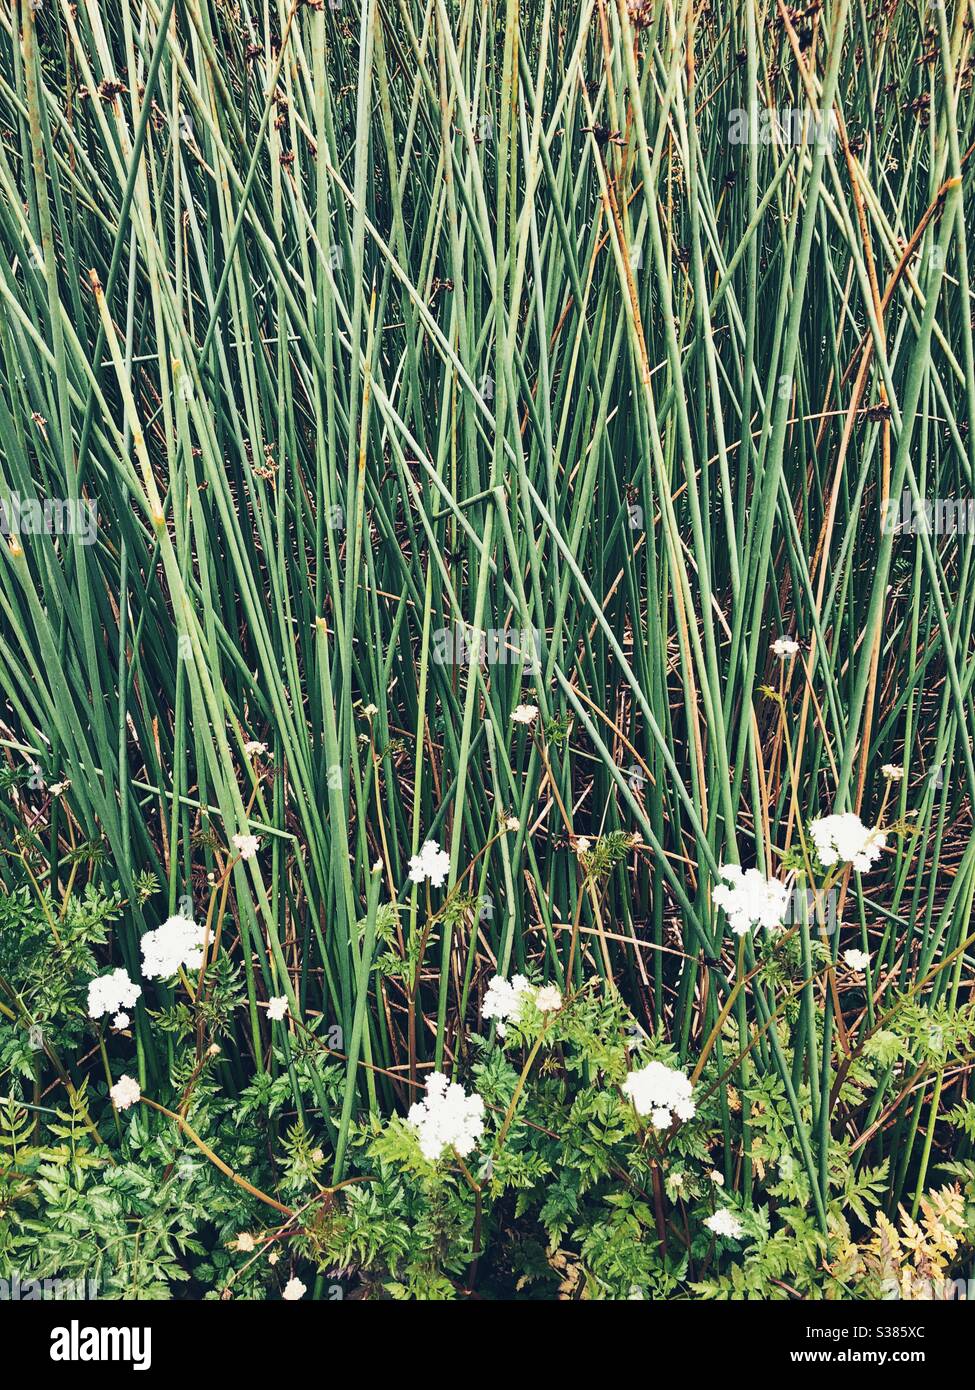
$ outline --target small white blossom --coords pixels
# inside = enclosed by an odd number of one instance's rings
[[[515,709],[512,715],[512,722],[521,724],[528,725],[533,723],[538,715],[538,709],[535,705],[529,704],[519,704]]]
[[[448,854],[440,849],[436,841],[428,840],[422,845],[420,853],[411,857],[409,871],[409,880],[419,884],[428,878],[433,887],[442,887],[449,871],[450,863]]]
[[[623,1092],[630,1097],[639,1115],[650,1115],[653,1126],[658,1129],[668,1129],[676,1117],[682,1120],[689,1120],[696,1114],[696,1108],[692,1098],[692,1085],[684,1072],[669,1067],[658,1061],[652,1061],[644,1068],[630,1073],[622,1085]]]
[[[861,972],[865,971],[870,962],[870,954],[861,950],[854,948],[843,951],[843,958],[847,965],[853,970],[857,972]]]
[[[797,654],[799,650],[799,643],[788,637],[783,636],[772,642],[772,651],[778,658],[783,659]]]
[[[715,1169],[711,1171],[709,1176],[714,1184],[719,1187],[723,1187],[725,1183],[724,1175],[718,1170]]]
[[[113,1017],[113,1028],[117,1031],[121,1031],[129,1027],[130,1021],[129,1015],[121,1011]]]
[[[108,1013],[118,1013],[125,1008],[133,1007],[142,992],[141,986],[130,979],[125,969],[118,968],[108,974],[92,979],[88,985],[88,1016],[93,1019],[99,1018]]]
[[[542,1013],[558,1011],[562,1006],[563,1001],[560,991],[555,986],[543,986],[537,992],[534,1002],[537,1009]]]
[[[671,1201],[677,1201],[687,1195],[685,1172],[678,1170],[667,1174],[665,1181],[665,1190]]]
[[[489,982],[481,1010],[482,1018],[497,1020],[497,1032],[500,1037],[505,1037],[507,1022],[521,1022],[526,1004],[532,1004],[541,1013],[553,1012],[561,1009],[563,1001],[560,991],[555,986],[534,986],[522,975],[514,975],[510,982],[497,974]]]
[[[268,1000],[267,1015],[270,1020],[277,1021],[282,1021],[288,1013],[288,1001],[286,996],[272,997]]]
[[[233,835],[232,842],[234,846],[238,851],[242,860],[250,860],[256,855],[259,845],[259,840],[257,836],[250,834],[238,833]]]
[[[244,1253],[249,1253],[254,1251],[256,1247],[256,1243],[253,1235],[248,1232],[241,1232],[238,1235],[234,1244],[237,1251]]]
[[[743,937],[752,927],[763,927],[773,932],[782,926],[789,903],[789,891],[785,885],[774,879],[768,880],[755,868],[744,871],[737,864],[721,866],[719,873],[729,886],[721,884],[714,888],[712,895],[714,902],[725,909],[733,933]]]
[[[190,919],[178,915],[170,917],[161,927],[144,934],[141,941],[141,949],[143,957],[143,973],[146,977],[167,979],[175,975],[180,968],[197,969],[202,965],[203,954],[204,930]]]
[[[287,1301],[296,1301],[301,1299],[307,1291],[306,1285],[301,1280],[296,1277],[292,1277],[288,1282],[285,1287],[282,1294],[282,1298]]]
[[[741,1223],[734,1214],[726,1210],[719,1210],[706,1219],[704,1223],[715,1235],[728,1238],[737,1238],[741,1236],[743,1229]]]
[[[528,979],[521,975],[514,975],[510,982],[496,974],[489,982],[482,1005],[481,1014],[483,1018],[497,1021],[497,1032],[500,1037],[505,1037],[507,1021],[518,1021],[525,1002],[534,991]]]
[[[141,1091],[137,1082],[124,1073],[110,1089],[110,1096],[115,1106],[119,1111],[127,1109],[141,1099]]]
[[[904,773],[903,768],[898,765],[888,763],[883,765],[881,769],[882,774],[885,779],[891,782],[899,782],[903,779]]]
[[[517,832],[520,827],[520,823],[519,818],[512,816],[506,818],[505,825],[506,830],[510,832]]]
[[[447,1150],[453,1149],[463,1158],[473,1150],[483,1130],[484,1101],[475,1091],[469,1097],[458,1083],[449,1083],[444,1073],[434,1072],[427,1078],[425,1098],[412,1105],[408,1113],[408,1124],[417,1131],[421,1150],[425,1157],[432,1162],[439,1160]]]
[[[263,755],[267,752],[267,747],[266,743],[254,740],[246,742],[244,749],[245,754],[249,757],[253,757]]]
[[[820,862],[826,867],[850,862],[860,873],[869,870],[886,845],[886,835],[882,830],[865,826],[858,815],[852,813],[841,813],[818,818],[811,823],[809,829]]]

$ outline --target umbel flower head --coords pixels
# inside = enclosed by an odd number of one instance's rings
[[[859,949],[853,948],[843,951],[843,958],[846,964],[855,972],[862,972],[866,969],[870,962],[870,954]]]
[[[204,928],[196,925],[191,919],[177,915],[169,918],[158,928],[144,934],[141,941],[141,949],[143,957],[143,973],[146,977],[167,979],[175,975],[180,968],[197,969],[202,965],[204,934]]]
[[[268,1019],[274,1021],[282,1021],[286,1016],[288,1012],[288,1001],[286,996],[281,996],[277,997],[271,996],[268,1001],[267,1012]]]
[[[558,989],[552,986],[535,987],[522,975],[514,975],[510,982],[496,974],[489,982],[481,1010],[482,1018],[497,1020],[497,1032],[500,1037],[505,1037],[507,1022],[520,1023],[526,1004],[531,1003],[541,1013],[556,1011],[562,1007],[562,996]]]
[[[239,853],[241,859],[246,861],[255,857],[259,847],[259,840],[257,836],[245,833],[235,833],[232,838],[232,843]]]
[[[858,815],[851,813],[841,813],[818,818],[811,823],[809,829],[820,863],[827,868],[838,864],[851,863],[855,870],[864,872],[869,870],[886,845],[886,834],[878,828],[865,826]]]
[[[793,639],[783,636],[772,642],[772,652],[780,659],[784,659],[790,656],[794,656],[799,650],[799,644]]]
[[[712,894],[714,902],[725,909],[733,933],[743,937],[753,926],[775,931],[782,926],[789,903],[789,892],[785,885],[774,879],[768,880],[755,868],[744,871],[737,865],[723,865],[719,870],[720,875],[726,882],[715,887]]]
[[[727,1238],[737,1238],[741,1236],[743,1229],[741,1222],[732,1212],[725,1210],[719,1210],[706,1219],[704,1223],[715,1235]]]
[[[88,985],[88,1014],[90,1018],[97,1019],[108,1013],[115,1014],[134,1006],[142,992],[141,986],[131,980],[123,968],[118,968],[106,975],[92,979]]]
[[[307,1290],[306,1285],[298,1278],[295,1276],[288,1281],[282,1293],[282,1298],[287,1301],[296,1301],[301,1299]]]
[[[425,1098],[412,1105],[408,1113],[408,1124],[417,1131],[421,1150],[428,1160],[435,1162],[452,1149],[463,1158],[473,1150],[483,1130],[484,1101],[475,1091],[468,1097],[460,1084],[450,1083],[444,1073],[434,1072],[427,1078]]]
[[[507,1021],[517,1021],[521,1013],[525,1001],[532,991],[531,983],[522,975],[514,975],[510,982],[496,974],[490,981],[482,1005],[481,1013],[483,1018],[496,1020],[498,1025],[497,1030],[499,1036],[505,1037]]]
[[[436,841],[427,840],[422,846],[419,854],[411,857],[409,871],[409,880],[419,884],[428,878],[433,887],[442,887],[449,870],[450,862],[448,854],[440,849]]]
[[[651,1061],[644,1068],[630,1073],[622,1085],[623,1092],[630,1097],[637,1111],[641,1116],[649,1114],[654,1128],[664,1130],[671,1126],[675,1116],[681,1120],[688,1120],[694,1117],[696,1108],[692,1098],[693,1088],[685,1073],[657,1061]]]
[[[558,1011],[562,1008],[563,999],[560,991],[555,986],[543,986],[538,989],[534,999],[535,1007],[542,1013]]]
[[[138,1082],[124,1073],[110,1089],[110,1096],[117,1110],[122,1111],[137,1103],[141,1098],[141,1092]]]

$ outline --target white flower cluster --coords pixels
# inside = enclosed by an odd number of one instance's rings
[[[525,1001],[532,991],[532,987],[526,977],[516,974],[509,982],[499,975],[495,975],[490,981],[483,1002],[481,1012],[483,1018],[498,1020],[498,1034],[503,1037],[505,1033],[505,1024],[509,1021],[516,1021],[519,1017]]]
[[[446,1150],[453,1149],[462,1157],[468,1156],[483,1131],[484,1101],[475,1091],[468,1097],[460,1084],[448,1082],[448,1078],[442,1072],[433,1072],[427,1080],[425,1098],[412,1105],[408,1113],[408,1122],[418,1133],[421,1151],[432,1162],[436,1162]]]
[[[532,724],[538,715],[538,709],[535,705],[529,704],[519,704],[515,709],[512,715],[513,722],[528,725]]]
[[[522,975],[514,975],[510,982],[497,974],[490,980],[481,1009],[482,1018],[497,1020],[497,1032],[500,1037],[505,1037],[507,1022],[520,1022],[526,1002],[533,1003],[540,1013],[556,1011],[562,1007],[562,996],[558,989],[552,986],[535,987]]]
[[[742,937],[753,927],[763,927],[768,930],[777,930],[782,926],[789,903],[789,890],[776,879],[767,879],[755,868],[744,871],[736,864],[722,866],[719,870],[720,875],[726,882],[715,887],[712,894],[714,902],[725,909],[733,933]]]
[[[283,996],[275,997],[273,996],[269,998],[267,1012],[268,1019],[274,1021],[283,1021],[287,1014],[289,1009],[287,997]]]
[[[422,845],[420,853],[410,858],[409,879],[416,884],[428,879],[434,887],[442,887],[448,873],[450,862],[448,854],[440,849],[436,841],[428,840]]]
[[[685,1074],[658,1061],[651,1061],[646,1067],[629,1074],[622,1086],[623,1092],[629,1096],[640,1116],[650,1114],[654,1128],[662,1130],[669,1128],[676,1117],[682,1120],[689,1120],[696,1114],[696,1108],[692,1098],[692,1084]]]
[[[110,1096],[116,1108],[121,1111],[130,1107],[141,1099],[141,1092],[138,1082],[124,1073],[110,1089]]]
[[[148,978],[168,979],[177,973],[180,968],[197,969],[202,965],[204,936],[204,929],[188,918],[176,915],[169,918],[158,928],[144,934],[141,941],[141,948],[143,959],[143,974]]]
[[[563,1002],[561,992],[555,986],[543,986],[538,989],[534,999],[535,1007],[542,1013],[552,1012],[560,1010]]]
[[[863,872],[869,870],[886,845],[886,834],[877,828],[867,827],[855,813],[840,813],[819,818],[811,823],[809,828],[820,862],[826,867],[850,862],[856,870]]]
[[[870,954],[861,950],[855,948],[851,948],[843,951],[843,958],[847,965],[853,970],[857,972],[864,972],[871,960]]]
[[[726,1210],[717,1210],[714,1214],[707,1218],[704,1223],[715,1235],[727,1238],[739,1238],[744,1230],[741,1223],[734,1214]]]
[[[238,851],[241,859],[246,861],[255,857],[259,847],[259,838],[255,835],[243,833],[233,834],[232,843]]]
[[[124,1009],[134,1006],[142,992],[141,986],[132,982],[124,968],[118,968],[108,974],[92,979],[88,985],[88,1016],[93,1019],[99,1018],[108,1013],[121,1014]]]
[[[772,642],[772,650],[775,656],[781,659],[795,655],[799,650],[799,644],[793,639],[783,636]]]

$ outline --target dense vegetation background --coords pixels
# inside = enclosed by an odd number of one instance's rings
[[[972,899],[975,883],[971,516],[975,390],[971,286],[972,12],[969,3],[814,3],[437,0],[235,4],[220,0],[17,0],[0,15],[0,751],[0,1091],[8,1156],[0,1253],[8,1268],[96,1270],[108,1293],[226,1288],[238,1233],[284,1219],[236,1290],[261,1295],[286,1268],[421,1298],[487,1288],[623,1298],[631,1287],[676,1297],[719,1276],[762,1296],[856,1296],[864,1259],[833,1285],[841,1254],[883,1240],[873,1214],[919,1216],[953,1161],[940,1269],[956,1268],[971,1221]],[[491,1169],[431,1177],[394,1123],[434,1067],[476,1084],[498,1113]],[[663,1057],[701,1084],[698,1117],[658,1150],[617,1089],[633,1052]],[[792,893],[785,932],[736,934],[711,894],[726,864],[754,867]],[[559,989],[566,1017],[487,1047],[486,982],[515,972]],[[805,827],[836,811],[887,831],[882,857],[864,874],[818,860]],[[141,939],[174,915],[205,924],[205,968],[144,978]],[[88,1017],[87,983],[111,967],[141,983],[125,1026]],[[698,1222],[714,1206],[715,1172],[754,1244],[720,1244]],[[123,1072],[165,1110],[113,1108],[106,1093]]]

